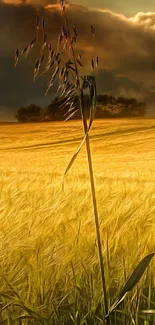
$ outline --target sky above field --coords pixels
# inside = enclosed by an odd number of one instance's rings
[[[83,55],[85,64],[84,74],[91,73],[91,59],[98,55],[99,57],[99,70],[96,76],[98,93],[105,93],[116,96],[134,97],[138,99],[146,102],[151,109],[150,114],[155,115],[155,78],[155,4],[154,0],[136,0],[132,1],[128,0],[75,0],[69,3],[67,11],[70,24],[75,23],[78,29],[80,37],[78,41],[77,50]],[[56,0],[22,0],[0,0],[0,120],[12,120],[18,107],[22,106],[26,106],[32,103],[40,105],[44,107],[51,102],[55,92],[55,87],[47,97],[44,96],[48,80],[50,76],[46,76],[33,83],[33,68],[35,60],[37,57],[37,49],[25,60],[23,58],[15,70],[13,67],[14,50],[18,47],[20,51],[27,46],[35,35],[35,26],[36,12],[47,21],[46,26],[49,40],[54,48],[57,40],[63,21],[59,8],[56,4]],[[90,29],[91,23],[95,29],[95,38],[93,38]]]

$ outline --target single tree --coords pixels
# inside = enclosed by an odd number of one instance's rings
[[[20,107],[17,111],[16,118],[19,122],[23,123],[30,122],[39,122],[44,120],[44,110],[39,106],[32,104],[27,107]]]

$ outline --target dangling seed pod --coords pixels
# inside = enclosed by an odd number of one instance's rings
[[[36,29],[39,30],[39,22],[40,20],[38,16],[37,15],[36,22]]]
[[[92,58],[91,65],[93,71],[95,67],[94,63],[94,60]]]
[[[63,38],[64,36],[67,40],[68,34],[64,25],[62,27],[62,32]]]
[[[82,68],[83,66],[82,62],[78,59],[76,59],[77,62]]]
[[[33,78],[34,82],[38,74],[40,66],[40,58],[38,58],[35,63],[34,74],[34,80]]]
[[[76,26],[75,23],[73,29],[76,40],[78,37],[78,31]]]
[[[42,19],[42,24],[43,32],[45,29],[45,21],[46,20]]]
[[[65,0],[60,0],[60,4],[63,10],[65,10]]]
[[[28,50],[29,46],[25,47],[21,52],[21,55],[26,54],[27,50]]]
[[[15,59],[14,69],[16,67],[19,60],[19,49],[16,49],[15,54],[15,55],[14,61]]]
[[[93,26],[91,24],[91,31],[94,38],[95,36],[95,30]]]

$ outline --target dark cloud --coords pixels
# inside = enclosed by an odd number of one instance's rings
[[[97,85],[98,91],[102,93],[103,91],[107,93],[108,94],[112,94],[115,96],[124,96],[135,97],[135,95],[137,99],[142,99],[143,95],[144,95],[145,89],[142,83],[137,83],[124,76],[119,76],[119,74],[117,70],[112,70],[100,69],[97,79]]]
[[[155,13],[144,14],[140,13],[134,17],[129,19],[120,14],[116,14],[107,10],[91,10],[85,7],[74,5],[69,5],[67,9],[69,21],[70,25],[76,24],[80,35],[77,46],[77,51],[83,54],[85,66],[84,73],[91,73],[90,60],[98,54],[100,63],[99,72],[97,78],[98,92],[106,92],[117,96],[121,95],[132,97],[147,101],[151,106],[155,102],[154,89],[154,81],[155,59],[154,55],[155,47]],[[25,47],[35,35],[35,25],[36,13],[45,18],[49,41],[55,48],[58,35],[63,22],[63,18],[59,9],[55,2],[48,1],[44,1],[45,7],[38,7],[42,1],[33,0],[26,4],[7,4],[0,0],[0,42],[1,46],[0,51],[0,107],[11,107],[15,109],[20,105],[24,105],[31,102],[39,103],[44,106],[51,100],[52,94],[45,98],[44,95],[48,78],[38,79],[36,83],[32,83],[32,71],[38,49],[35,50],[26,61],[22,60],[15,71],[13,68],[13,60],[14,52],[17,47],[21,49]],[[93,23],[96,33],[95,39],[91,33],[90,26]]]

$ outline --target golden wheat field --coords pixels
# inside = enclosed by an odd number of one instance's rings
[[[99,313],[102,302],[102,292],[90,188],[85,145],[65,179],[64,192],[61,187],[62,180],[65,169],[75,151],[82,140],[83,132],[81,120],[55,123],[0,125],[0,279],[0,303],[2,307],[0,318],[1,323],[8,324],[89,324],[89,313]],[[117,119],[115,120],[95,120],[90,134],[91,146],[100,222],[102,245],[109,294],[114,291],[111,302],[139,261],[146,255],[155,251],[155,119]],[[142,303],[145,308],[154,307],[150,292],[155,284],[155,278],[154,274],[155,260],[153,260],[135,291],[131,294],[132,304],[138,308],[139,303],[135,303],[135,295],[142,294]],[[83,323],[75,322],[75,314],[77,319],[79,314],[84,319]],[[144,287],[150,288],[148,296],[141,292]],[[96,324],[100,321],[98,317],[92,324]],[[124,320],[120,320],[118,324],[124,324]],[[145,321],[141,324],[152,324]],[[136,325],[138,321],[134,320]]]

